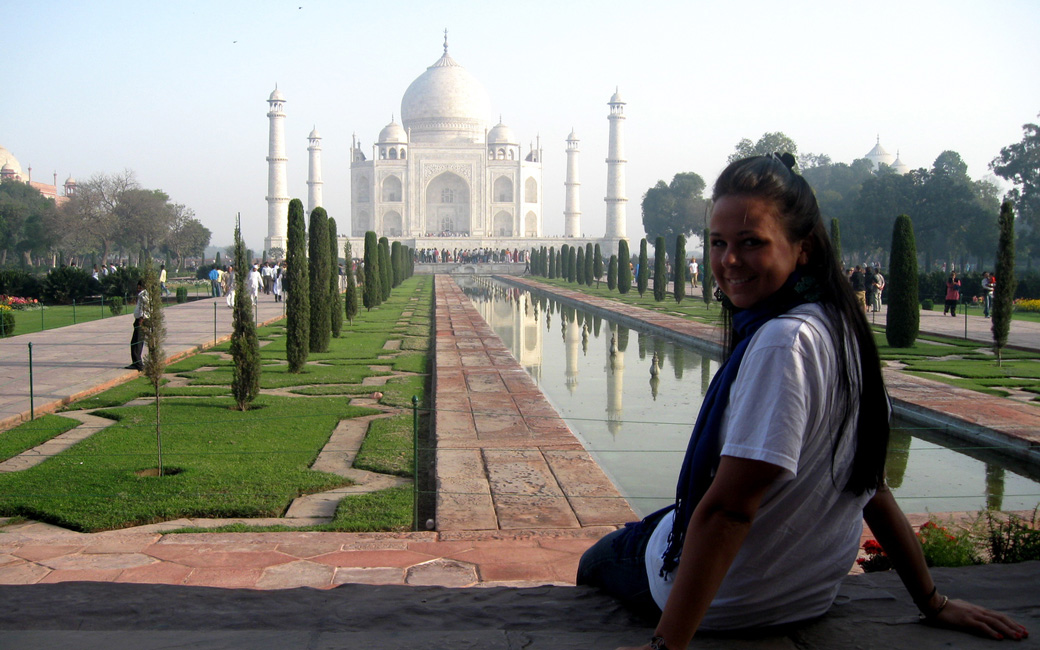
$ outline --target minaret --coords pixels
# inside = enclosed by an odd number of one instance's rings
[[[321,156],[321,146],[320,142],[321,138],[315,127],[308,137],[309,169],[307,185],[308,187],[308,201],[307,214],[309,215],[315,208],[323,205],[322,193]]]
[[[269,251],[276,248],[286,249],[287,225],[287,211],[289,200],[287,188],[287,158],[285,152],[284,122],[285,116],[284,108],[285,98],[276,86],[268,99],[269,107],[269,154],[267,158],[269,167],[268,192],[266,199],[268,203],[268,236],[265,240],[265,248]]]
[[[579,237],[581,232],[580,227],[580,208],[579,191],[580,187],[578,165],[579,141],[573,129],[567,139],[567,164],[565,188],[565,237]]]
[[[615,240],[620,239],[627,239],[626,230],[626,207],[624,166],[626,162],[624,155],[623,125],[625,104],[617,90],[608,103],[610,108],[609,125],[608,156],[606,160],[608,168],[607,178],[606,215],[606,238]]]

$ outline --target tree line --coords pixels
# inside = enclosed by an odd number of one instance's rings
[[[173,258],[180,269],[185,257],[201,257],[211,238],[211,231],[199,222],[191,208],[174,202],[163,190],[142,188],[131,170],[116,174],[96,174],[78,185],[67,201],[60,205],[26,184],[11,180],[0,183],[0,267],[15,261],[26,267],[58,266],[61,261],[79,261],[82,267],[93,258],[94,263],[107,264],[114,259],[138,258],[142,255]]]

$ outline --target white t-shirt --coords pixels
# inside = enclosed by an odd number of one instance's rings
[[[856,496],[842,490],[849,475],[855,447],[851,431],[845,436],[832,461],[832,450],[841,419],[837,396],[837,364],[821,306],[807,303],[764,325],[752,339],[733,384],[721,427],[722,455],[763,461],[783,468],[783,474],[762,501],[748,535],[705,616],[701,629],[720,630],[780,624],[823,615],[832,603],[840,583],[855,561],[862,531],[862,510],[871,493]],[[660,573],[674,517],[671,513],[657,525],[646,550],[647,571],[654,600],[663,609],[672,585],[672,575],[662,579]],[[847,422],[854,427],[855,407]]]

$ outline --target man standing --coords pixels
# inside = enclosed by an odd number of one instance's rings
[[[688,269],[691,283],[693,288],[697,288],[699,279],[698,277],[699,271],[699,266],[696,258],[691,258],[690,260]]]
[[[991,310],[996,280],[989,271],[984,272],[981,284],[983,291],[983,299],[984,317],[989,319]]]
[[[850,278],[851,285],[857,301],[863,310],[866,311],[866,281],[862,269],[860,265],[856,265]]]
[[[214,266],[209,273],[208,276],[211,282],[211,297],[220,297],[221,295],[220,271],[218,267]]]
[[[140,371],[144,370],[142,359],[144,344],[144,329],[149,315],[148,294],[143,282],[141,279],[137,283],[137,301],[134,313],[133,331],[130,346],[132,363],[125,368]]]
[[[167,272],[163,263],[160,268],[159,280],[160,282],[161,291],[163,295],[170,295],[170,292],[167,286]]]

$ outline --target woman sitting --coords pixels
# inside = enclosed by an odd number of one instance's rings
[[[705,396],[679,476],[675,505],[608,535],[586,552],[578,568],[578,583],[601,587],[634,609],[660,620],[648,649],[685,648],[698,629],[725,630],[783,624],[814,618],[826,613],[857,556],[864,518],[889,556],[916,604],[928,621],[998,638],[1024,638],[1028,631],[1004,615],[938,593],[929,573],[918,541],[883,480],[890,412],[872,332],[836,259],[811,187],[793,171],[794,158],[786,154],[748,158],[729,164],[715,184],[709,235],[710,264],[723,298],[728,355]]]

